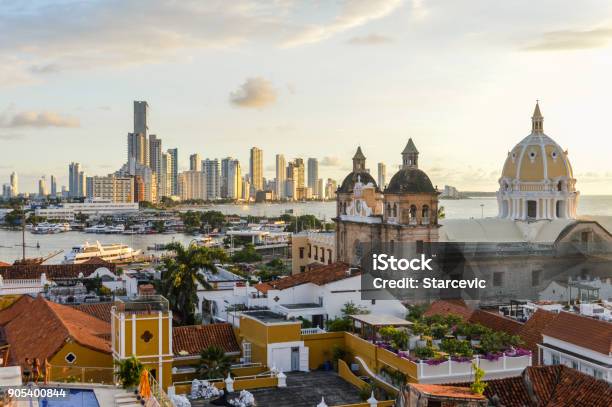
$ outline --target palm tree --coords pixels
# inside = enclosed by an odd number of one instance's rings
[[[229,357],[225,355],[225,353],[223,349],[217,346],[210,346],[203,350],[200,357],[200,364],[198,368],[198,374],[201,379],[216,379],[225,377],[229,372],[231,363]]]
[[[227,261],[227,255],[222,249],[202,247],[192,243],[186,247],[180,243],[174,242],[166,245],[166,250],[174,252],[175,256],[164,259],[162,270],[161,292],[168,300],[172,309],[181,319],[183,323],[189,325],[195,322],[198,283],[207,288],[211,288],[200,271],[204,268],[216,274],[217,270],[215,263]]]

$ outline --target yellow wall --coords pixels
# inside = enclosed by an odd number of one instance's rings
[[[273,343],[301,341],[301,322],[291,322],[267,325],[251,317],[242,316],[240,320],[240,328],[239,333],[240,341],[246,341],[251,343],[251,361],[261,363],[267,366],[267,345]]]
[[[63,381],[65,379],[72,377],[79,381],[86,381],[103,382],[109,384],[113,382],[113,360],[111,354],[104,353],[81,345],[75,342],[68,342],[48,361],[51,365],[51,380]],[[64,359],[68,353],[74,353],[77,357],[74,363],[70,364]]]
[[[305,346],[309,348],[309,369],[318,369],[324,362],[332,360],[332,348],[336,345],[345,348],[344,332],[330,332],[328,333],[323,333],[307,335],[303,335],[302,338]]]

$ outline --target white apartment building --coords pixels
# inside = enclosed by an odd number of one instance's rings
[[[207,199],[205,174],[201,171],[191,170],[182,172],[179,177],[179,193],[182,200],[194,200],[198,199],[205,200]]]
[[[612,384],[612,323],[566,312],[561,312],[542,332],[542,344],[538,345],[540,362],[545,365],[562,364]]]

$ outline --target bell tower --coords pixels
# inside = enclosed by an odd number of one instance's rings
[[[419,153],[411,137],[407,144],[402,152],[402,168],[418,168],[418,157]]]
[[[352,160],[353,160],[353,172],[364,172],[365,168],[366,158],[363,153],[360,146],[359,146]]]
[[[543,121],[544,119],[541,113],[539,106],[539,101],[537,101],[536,104],[532,118],[532,133],[537,134],[542,134],[543,132]]]
[[[118,300],[111,310],[111,338],[113,359],[119,361],[135,356],[158,382],[161,387],[165,389],[172,384],[172,365],[173,361],[172,342],[172,312],[169,308],[168,300],[162,296],[156,295],[152,296],[143,296],[124,301]]]

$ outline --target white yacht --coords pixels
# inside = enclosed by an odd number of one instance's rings
[[[106,227],[106,225],[100,224],[98,225],[92,226],[84,228],[84,232],[89,233],[105,233]]]
[[[53,234],[65,232],[71,230],[71,226],[67,223],[54,223],[42,222],[35,226],[31,231],[35,234]]]
[[[109,262],[131,261],[141,254],[141,250],[135,250],[124,244],[115,244],[103,245],[98,242],[94,244],[89,244],[87,241],[85,244],[73,247],[69,253],[65,255],[63,263],[66,264],[77,264],[82,263],[94,257],[98,257]]]

